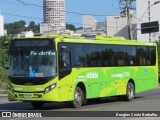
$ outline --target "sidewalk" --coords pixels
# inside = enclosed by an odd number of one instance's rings
[[[7,97],[9,95],[7,94],[0,94],[0,97]]]

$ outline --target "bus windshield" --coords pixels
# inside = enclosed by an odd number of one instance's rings
[[[10,51],[10,63],[9,76],[12,77],[48,77],[55,76],[56,74],[56,52],[54,50],[50,49],[38,49],[40,50],[35,49],[29,50],[21,48],[17,48],[17,49]]]

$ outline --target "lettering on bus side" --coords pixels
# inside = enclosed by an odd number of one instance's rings
[[[95,79],[99,78],[99,77],[98,73],[94,72],[87,72],[86,75],[79,75],[77,78],[78,81],[85,81],[87,79]]]
[[[130,72],[122,72],[124,73],[112,74],[111,73],[111,77],[114,78],[120,78],[129,77],[130,76]]]
[[[86,74],[86,78],[89,79],[95,79],[99,77],[98,74],[99,73],[93,72],[89,72],[87,73]]]

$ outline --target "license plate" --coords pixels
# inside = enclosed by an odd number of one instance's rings
[[[32,94],[24,94],[24,96],[23,94],[24,98],[32,98]]]

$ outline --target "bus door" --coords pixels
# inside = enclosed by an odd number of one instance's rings
[[[66,101],[70,100],[71,96],[70,98],[71,95],[70,90],[71,92],[71,87],[72,81],[70,73],[71,73],[71,54],[68,52],[59,52],[58,60],[59,62],[59,81],[60,91],[61,101]]]

